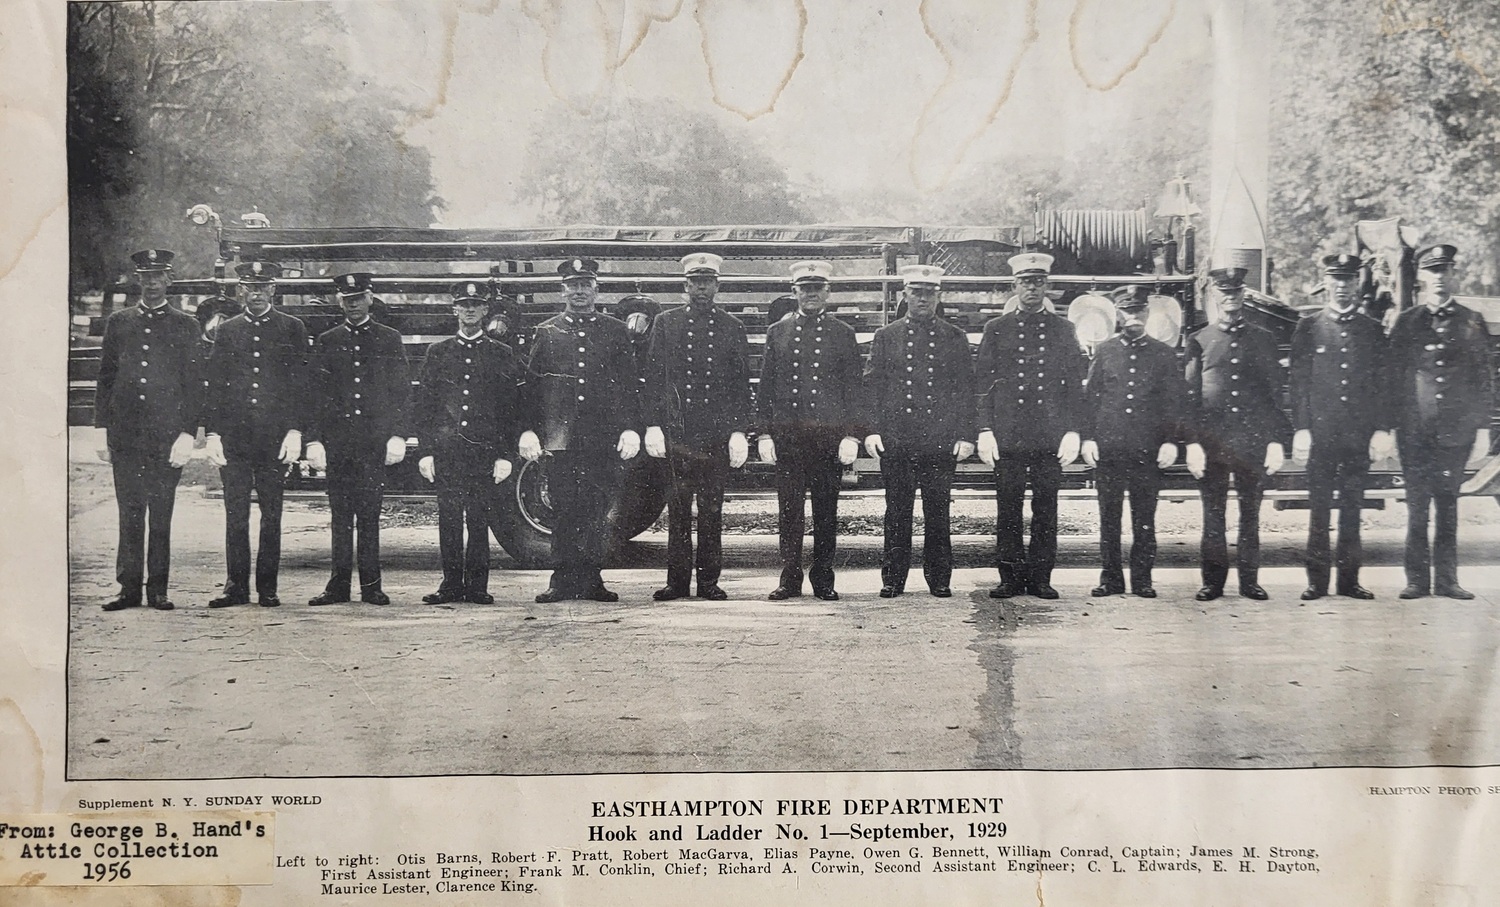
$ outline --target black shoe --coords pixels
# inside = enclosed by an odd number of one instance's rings
[[[1443,586],[1435,587],[1434,593],[1439,596],[1457,600],[1472,600],[1476,597],[1475,594],[1464,589],[1456,584],[1448,586]]]
[[[1133,590],[1132,594],[1139,597],[1146,598],[1157,598],[1157,591],[1150,585],[1139,587]]]
[[[122,595],[106,603],[101,606],[102,610],[108,612],[118,611],[133,608],[138,608],[142,606],[142,602],[139,598],[129,597]]]
[[[282,603],[277,594],[271,594],[261,594],[258,598],[258,604],[262,607],[279,607]]]
[[[1038,598],[1049,600],[1055,600],[1060,598],[1060,594],[1048,582],[1033,583],[1030,589],[1030,593]]]
[[[767,595],[767,600],[774,601],[780,601],[792,598],[801,597],[802,593],[800,588],[795,589],[785,586],[778,586],[772,592]]]
[[[436,605],[457,602],[461,602],[466,600],[463,593],[445,590],[441,588],[435,592],[422,597],[422,602],[431,605]]]
[[[879,597],[884,598],[893,598],[902,595],[904,590],[895,586],[889,585],[884,585],[879,592]]]
[[[1406,586],[1399,594],[1398,597],[1403,600],[1409,600],[1423,598],[1429,595],[1429,590],[1414,584]]]
[[[822,589],[823,590],[813,589],[813,595],[817,598],[826,601],[837,601],[840,597],[838,593],[832,588]]]
[[[946,586],[930,587],[930,594],[935,597],[942,598],[947,598],[952,597],[953,594],[950,587]]]
[[[602,583],[592,587],[582,595],[583,599],[599,602],[610,603],[618,602],[619,598],[618,594],[608,589]]]
[[[386,605],[390,604],[390,597],[381,590],[374,590],[367,592],[361,592],[360,602],[377,605]]]
[[[250,600],[249,593],[237,585],[232,584],[226,587],[224,594],[209,601],[208,608],[219,608],[249,604]]]
[[[331,589],[326,589],[306,601],[315,608],[319,605],[341,605],[349,601],[349,595],[348,591],[336,592]]]
[[[1206,602],[1218,599],[1222,596],[1222,588],[1210,585],[1203,585],[1194,596],[1196,600],[1202,602]]]
[[[724,601],[729,598],[728,594],[716,584],[698,585],[698,596],[702,599],[712,601]]]
[[[481,591],[471,591],[464,596],[463,600],[473,604],[486,605],[493,604],[495,600],[492,594]]]
[[[1124,594],[1125,588],[1102,584],[1092,589],[1090,594],[1094,597],[1104,597],[1113,595]]]
[[[689,597],[689,593],[687,589],[681,589],[668,586],[657,590],[653,594],[653,600],[663,602]]]
[[[1361,600],[1372,600],[1376,597],[1373,592],[1357,584],[1351,586],[1338,589],[1338,595]]]
[[[173,610],[175,606],[171,601],[167,599],[164,593],[155,594],[147,593],[147,603],[148,607],[158,610]]]
[[[1316,586],[1310,586],[1302,590],[1302,600],[1306,602],[1316,601],[1329,593],[1327,589],[1320,589]]]
[[[547,604],[559,602],[570,597],[558,588],[549,586],[545,591],[536,595],[534,601],[539,604]]]
[[[990,598],[997,599],[1007,599],[1015,597],[1024,593],[1024,589],[1008,581],[1003,581],[990,590],[988,594]]]
[[[1256,583],[1246,583],[1240,585],[1239,590],[1240,597],[1258,601],[1264,601],[1269,599],[1269,595],[1263,587]]]

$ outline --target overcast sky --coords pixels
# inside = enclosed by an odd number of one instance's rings
[[[519,226],[536,216],[515,202],[516,175],[531,134],[547,127],[542,113],[558,102],[589,110],[621,98],[668,97],[707,116],[740,123],[802,183],[840,192],[876,186],[929,192],[965,170],[1018,148],[1065,155],[1078,141],[1128,128],[1138,105],[1172,105],[1174,89],[1209,52],[1208,28],[1198,0],[1038,0],[1030,43],[1025,0],[927,0],[925,21],[915,0],[613,0],[503,0],[436,3],[411,0],[361,0],[336,4],[349,23],[357,65],[420,109],[406,136],[432,151],[438,191],[449,203],[444,222],[451,226]]]

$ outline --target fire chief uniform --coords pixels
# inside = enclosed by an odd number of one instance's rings
[[[631,338],[624,324],[609,315],[563,313],[540,325],[532,342],[523,397],[526,425],[540,425],[539,439],[542,450],[550,454],[547,481],[555,517],[552,539],[554,573],[548,590],[565,598],[587,597],[604,590],[601,571],[608,532],[607,516],[622,473],[616,444],[623,432],[635,429],[639,421],[639,384]]]
[[[167,600],[172,516],[181,467],[171,466],[172,449],[183,434],[196,435],[202,387],[199,330],[196,319],[163,303],[154,308],[136,306],[113,313],[106,322],[95,399],[95,426],[105,429],[118,509],[118,540],[116,574],[122,593],[106,610],[140,606],[143,574],[148,602],[154,607],[171,608]]]
[[[494,467],[496,459],[509,459],[514,448],[519,388],[519,362],[509,346],[482,333],[472,337],[458,335],[431,344],[423,364],[412,419],[423,455],[433,457],[438,513],[438,530],[443,579],[434,599],[488,603],[489,551],[488,536],[495,494]]]
[[[906,317],[894,322],[875,333],[866,372],[866,382],[873,411],[870,418],[885,447],[879,461],[885,482],[884,550],[881,569],[883,588],[894,593],[904,589],[911,563],[913,506],[917,488],[921,488],[924,520],[923,575],[930,589],[941,596],[948,595],[952,570],[949,518],[955,443],[973,438],[974,384],[970,349],[964,331],[936,316],[923,322]]]
[[[1074,326],[1065,316],[1040,310],[1031,313],[1020,309],[988,321],[977,353],[978,428],[993,432],[998,450],[995,465],[997,511],[996,542],[998,567],[1002,588],[1018,593],[1049,587],[1057,550],[1057,501],[1063,473],[1057,454],[1065,434],[1081,430],[1083,379],[1088,363],[1077,341]],[[1032,487],[1030,549],[1024,541],[1023,508],[1028,481]]]
[[[1265,457],[1269,444],[1284,444],[1291,430],[1278,404],[1280,383],[1279,354],[1272,333],[1237,317],[1206,326],[1188,338],[1186,349],[1188,390],[1196,422],[1195,438],[1204,450],[1205,462],[1201,485],[1204,520],[1200,547],[1202,579],[1205,589],[1215,593],[1223,589],[1230,568],[1225,527],[1229,484],[1232,476],[1239,510],[1236,565],[1241,593],[1255,599],[1264,596],[1258,585],[1259,547],[1259,518],[1265,483]]]
[[[356,326],[347,321],[318,336],[314,345],[321,407],[309,442],[320,442],[326,447],[328,488],[332,527],[332,572],[322,600],[347,600],[356,559],[362,600],[381,603],[380,516],[386,477],[387,440],[406,435],[407,410],[411,389],[408,365],[399,331],[368,318]]]
[[[813,517],[813,554],[809,575],[815,596],[835,598],[833,560],[836,548],[837,500],[842,469],[838,454],[842,439],[858,437],[862,420],[862,368],[855,332],[850,326],[823,312],[813,316],[800,313],[771,325],[766,336],[766,349],[757,399],[759,430],[774,439],[776,456],[781,577],[777,592],[799,593],[804,575],[801,563],[805,525],[804,501],[810,492]]]
[[[286,466],[280,455],[289,431],[303,432],[309,415],[308,385],[312,378],[308,331],[299,319],[271,307],[258,317],[246,311],[220,324],[207,366],[207,393],[204,422],[206,432],[221,439],[224,463],[220,468],[224,494],[227,580],[224,592],[225,604],[248,601],[251,569],[249,527],[252,488],[258,500],[260,516],[259,545],[255,561],[255,586],[262,605],[277,601],[283,489]]]
[[[698,539],[696,578],[700,596],[718,598],[717,585],[722,568],[722,510],[726,475],[729,468],[727,449],[731,434],[747,431],[752,414],[746,329],[739,319],[711,304],[701,307],[690,304],[659,314],[654,323],[649,347],[650,377],[648,388],[650,424],[662,426],[667,436],[667,455],[672,477],[667,558],[667,589],[685,595],[694,566],[692,530],[693,500],[697,499]]]
[[[1130,552],[1130,590],[1143,597],[1155,597],[1152,574],[1157,549],[1154,523],[1157,501],[1162,482],[1157,453],[1163,444],[1176,444],[1183,434],[1187,387],[1173,348],[1147,335],[1131,339],[1119,333],[1098,345],[1085,382],[1084,436],[1097,444],[1098,456],[1096,479],[1101,519],[1101,582],[1096,595],[1117,594],[1126,591],[1121,552],[1121,524],[1125,494],[1129,492],[1133,541]]]

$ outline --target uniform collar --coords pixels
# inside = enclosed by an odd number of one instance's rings
[[[168,303],[164,300],[160,305],[153,307],[147,307],[144,303],[140,303],[139,307],[142,314],[152,318],[166,313],[169,307]]]
[[[470,337],[466,336],[460,331],[456,335],[459,342],[466,346],[473,346],[478,344],[484,340],[485,335],[482,331],[474,336]]]
[[[365,319],[359,323],[349,322],[346,318],[345,325],[351,332],[356,332],[361,333],[367,330],[373,323],[373,319],[367,315]]]
[[[1230,333],[1236,333],[1242,330],[1246,324],[1244,317],[1234,317],[1224,316],[1218,321],[1217,326],[1220,330]]]
[[[586,323],[593,323],[597,321],[598,317],[597,313],[593,313],[581,315],[576,315],[572,313],[564,313],[564,321],[569,324]]]
[[[1149,340],[1149,335],[1143,334],[1138,338],[1133,340],[1121,332],[1118,336],[1123,345],[1129,348],[1137,348],[1145,346]]]
[[[1456,310],[1457,305],[1451,296],[1444,299],[1442,303],[1435,307],[1429,304],[1424,303],[1424,308],[1426,308],[1430,316],[1437,318],[1444,318],[1452,316]]]
[[[271,307],[259,316],[254,315],[247,307],[244,311],[244,315],[249,323],[256,325],[262,324],[271,319],[275,307]]]
[[[815,315],[807,315],[799,310],[796,316],[796,323],[799,325],[821,325],[826,315],[826,310]]]
[[[1353,321],[1358,314],[1358,307],[1353,307],[1343,313],[1331,308],[1327,310],[1331,319],[1337,323],[1344,324]]]

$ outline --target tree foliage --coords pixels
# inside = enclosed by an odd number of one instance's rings
[[[356,80],[340,55],[344,25],[336,12],[322,4],[159,3],[70,3],[68,13],[68,137],[72,276],[75,291],[105,285],[121,272],[130,251],[149,246],[175,248],[186,273],[206,273],[217,252],[209,233],[184,221],[185,209],[206,202],[229,220],[258,207],[277,227],[324,224],[426,226],[435,204],[428,152],[401,140],[400,106],[389,92]]]
[[[741,131],[733,131],[705,114],[691,112],[667,100],[620,100],[605,108],[582,114],[560,105],[547,117],[548,128],[531,139],[522,182],[522,198],[540,205],[543,218],[552,222],[647,225],[690,224],[789,224],[805,221],[806,213],[795,197],[784,169]]]

